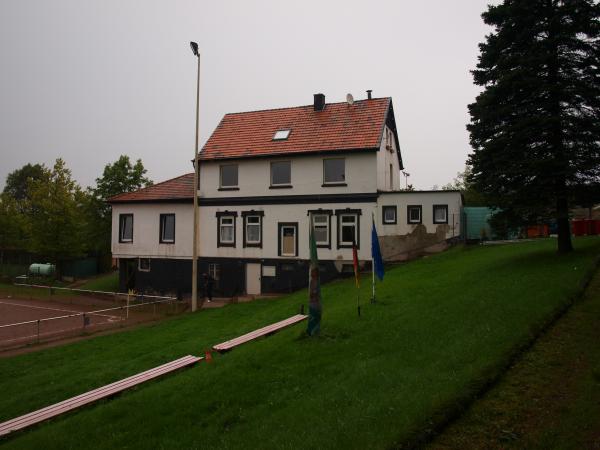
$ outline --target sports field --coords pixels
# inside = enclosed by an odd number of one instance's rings
[[[42,290],[33,290],[29,288],[28,295],[16,295],[0,294],[0,350],[12,349],[31,344],[52,341],[108,329],[120,326],[129,325],[154,319],[177,310],[172,307],[172,302],[157,300],[157,304],[147,301],[141,303],[133,298],[128,308],[125,296],[116,297],[112,296],[85,295],[69,292],[64,295],[49,295]]]
[[[124,319],[123,314],[120,310],[81,315],[98,309],[98,307],[83,301],[68,304],[51,300],[8,298],[0,297],[0,347],[11,347],[21,344],[47,340],[51,338],[55,338],[78,331],[82,331],[96,329],[103,325],[111,325]]]

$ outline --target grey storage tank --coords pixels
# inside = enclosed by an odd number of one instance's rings
[[[41,263],[35,263],[30,265],[28,270],[29,274],[37,276],[52,276],[55,272],[55,265],[48,263],[43,264]]]

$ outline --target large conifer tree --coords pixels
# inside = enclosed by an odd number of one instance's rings
[[[473,73],[475,83],[485,88],[469,107],[471,122],[468,126],[474,151],[468,158],[473,170],[469,178],[477,190],[484,194],[489,204],[501,208],[505,217],[523,221],[552,216],[558,221],[558,252],[572,251],[568,216],[570,199],[577,188],[583,185],[600,186],[600,6],[593,0],[505,0],[502,4],[490,7],[482,16],[486,24],[495,28],[480,46],[479,63]]]

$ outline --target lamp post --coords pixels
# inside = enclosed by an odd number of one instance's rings
[[[198,302],[198,260],[198,200],[197,196],[199,173],[198,151],[199,129],[199,98],[200,76],[200,54],[198,50],[198,44],[195,42],[190,42],[190,46],[194,54],[197,58],[197,84],[196,107],[196,130],[195,139],[194,164],[193,209],[193,244],[192,267],[192,292],[191,307],[193,313],[197,310]]]

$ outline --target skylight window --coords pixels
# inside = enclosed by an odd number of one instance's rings
[[[291,129],[285,129],[276,131],[273,137],[273,140],[284,140],[288,139]]]

